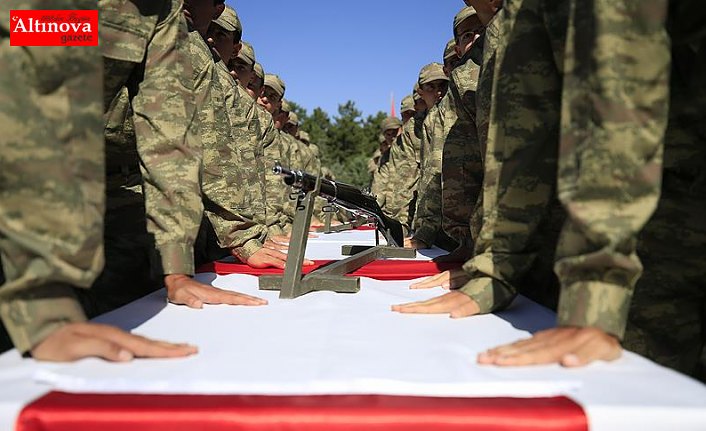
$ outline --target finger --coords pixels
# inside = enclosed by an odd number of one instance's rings
[[[469,317],[477,314],[481,311],[478,305],[475,301],[471,300],[471,301],[465,303],[459,307],[453,309],[450,314],[450,317],[455,319]]]
[[[456,302],[454,298],[450,297],[447,294],[440,297],[435,298],[429,301],[408,304],[404,304],[393,310],[401,313],[410,314],[439,314],[450,313],[452,309],[459,305]]]
[[[305,259],[303,262],[303,266],[310,266],[315,265],[315,262],[311,260]]]
[[[571,338],[553,339],[551,343],[540,342],[534,343],[527,343],[513,353],[503,353],[498,356],[495,362],[497,365],[508,366],[537,365],[542,364],[559,363],[563,356],[575,350],[581,342],[575,337]]]
[[[257,297],[235,292],[231,292],[219,289],[219,290],[209,296],[209,298],[205,301],[210,304],[223,304],[232,305],[255,306],[259,306],[267,304],[266,300]]]
[[[434,276],[428,277],[418,282],[414,283],[410,285],[410,289],[426,289],[444,285],[444,283],[448,284],[450,277],[450,271],[445,271],[442,273]]]
[[[268,255],[265,256],[263,256],[262,260],[262,264],[260,267],[266,268],[267,267],[273,267],[281,269],[285,269],[286,264],[286,260],[281,259]]]
[[[166,358],[173,357],[181,357],[191,355],[197,353],[197,347],[186,344],[176,344],[153,340],[143,337],[125,332],[117,328],[105,325],[98,325],[92,324],[87,326],[95,327],[89,329],[96,337],[119,345],[122,349],[127,350],[132,353],[135,357],[162,357]]]
[[[581,345],[574,351],[562,356],[560,361],[561,365],[569,368],[585,366],[597,360],[612,361],[618,359],[622,354],[622,349],[618,343],[601,337],[595,337],[588,342]]]
[[[172,303],[178,305],[185,305],[190,308],[199,309],[203,309],[203,301],[199,297],[192,293],[186,288],[182,288],[175,291],[175,293],[168,296],[168,300]]]
[[[118,343],[115,343],[108,340],[97,337],[88,337],[78,336],[71,342],[66,344],[67,350],[67,354],[66,361],[73,361],[84,358],[91,357],[98,357],[113,362],[129,362],[134,358],[134,354],[128,349],[126,349]]]

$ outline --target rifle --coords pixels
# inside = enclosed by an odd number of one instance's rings
[[[346,275],[375,260],[389,258],[414,258],[416,254],[415,250],[402,248],[403,240],[403,231],[400,223],[385,216],[373,196],[360,190],[353,186],[328,180],[300,171],[291,171],[277,164],[273,169],[274,173],[283,176],[285,183],[297,189],[296,197],[297,202],[290,243],[284,275],[262,275],[259,279],[259,290],[279,290],[281,299],[292,299],[316,291],[332,291],[342,293],[354,293],[360,291],[360,277],[347,277]],[[363,216],[372,218],[375,222],[377,231],[382,233],[388,241],[388,246],[342,246],[342,254],[350,257],[317,269],[305,275],[301,272],[306,248],[309,229],[315,198],[321,195],[331,203]]]
[[[404,242],[404,233],[401,223],[385,215],[374,196],[361,190],[354,186],[347,184],[320,178],[302,171],[293,171],[276,164],[273,169],[274,173],[283,177],[284,183],[304,193],[316,190],[317,180],[321,182],[318,195],[328,200],[330,204],[343,208],[350,212],[370,218],[375,221],[376,228],[385,238],[390,246],[402,247]]]

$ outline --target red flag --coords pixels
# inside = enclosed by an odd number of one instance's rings
[[[396,117],[395,103],[394,98],[394,93],[391,93],[391,107],[390,116],[392,117]]]

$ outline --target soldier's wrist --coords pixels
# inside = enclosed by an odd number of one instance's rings
[[[624,336],[632,293],[630,287],[599,281],[578,281],[562,286],[557,313],[557,325],[562,326],[593,327],[599,329],[620,339]]]
[[[69,323],[86,321],[86,316],[76,297],[72,287],[64,284],[52,284],[33,288],[4,299],[0,304],[0,316],[15,347],[22,354],[28,352],[55,331]]]
[[[474,278],[469,281],[463,286],[456,290],[470,297],[479,307],[479,314],[487,314],[505,308],[513,301],[516,296],[516,292],[502,283],[490,277],[482,277],[478,278]]]

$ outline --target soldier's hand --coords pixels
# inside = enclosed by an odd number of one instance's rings
[[[289,246],[288,242],[280,242],[273,239],[269,239],[264,242],[263,246],[273,250],[281,251],[286,253],[288,250]]]
[[[448,314],[452,318],[461,318],[471,316],[479,313],[480,309],[477,303],[468,296],[458,291],[453,291],[429,300],[416,302],[397,305],[393,305],[391,309],[393,311],[405,314]]]
[[[596,360],[612,361],[618,359],[622,353],[621,345],[615,337],[596,328],[558,327],[536,333],[532,338],[495,348],[479,354],[477,360],[479,364],[503,366],[521,366],[558,363],[566,367],[577,367],[584,366]]]
[[[113,326],[84,322],[82,323],[70,323],[53,332],[39,344],[30,351],[32,355],[36,360],[55,362],[69,362],[89,357],[96,357],[115,362],[127,362],[135,358],[173,358],[189,356],[198,353],[198,348],[187,344],[176,344],[153,340],[126,332]]]
[[[265,247],[263,247],[247,259],[245,263],[254,268],[264,268],[273,267],[283,269],[285,268],[287,258],[287,254]],[[305,259],[303,263],[304,266],[314,265],[313,261]]]
[[[252,296],[240,293],[228,291],[198,282],[185,275],[177,274],[173,274],[165,277],[165,281],[167,292],[169,302],[180,305],[185,305],[191,308],[200,309],[206,304],[214,305],[219,304],[252,306],[259,306],[268,304],[266,300]]]
[[[431,247],[422,241],[414,238],[406,238],[404,241],[404,247],[407,248],[411,248],[416,250],[423,249],[427,249]]]
[[[470,280],[470,276],[460,268],[451,270],[442,272],[443,273],[432,276],[410,285],[410,289],[427,289],[437,287],[441,287],[447,290],[459,288],[465,284]]]

